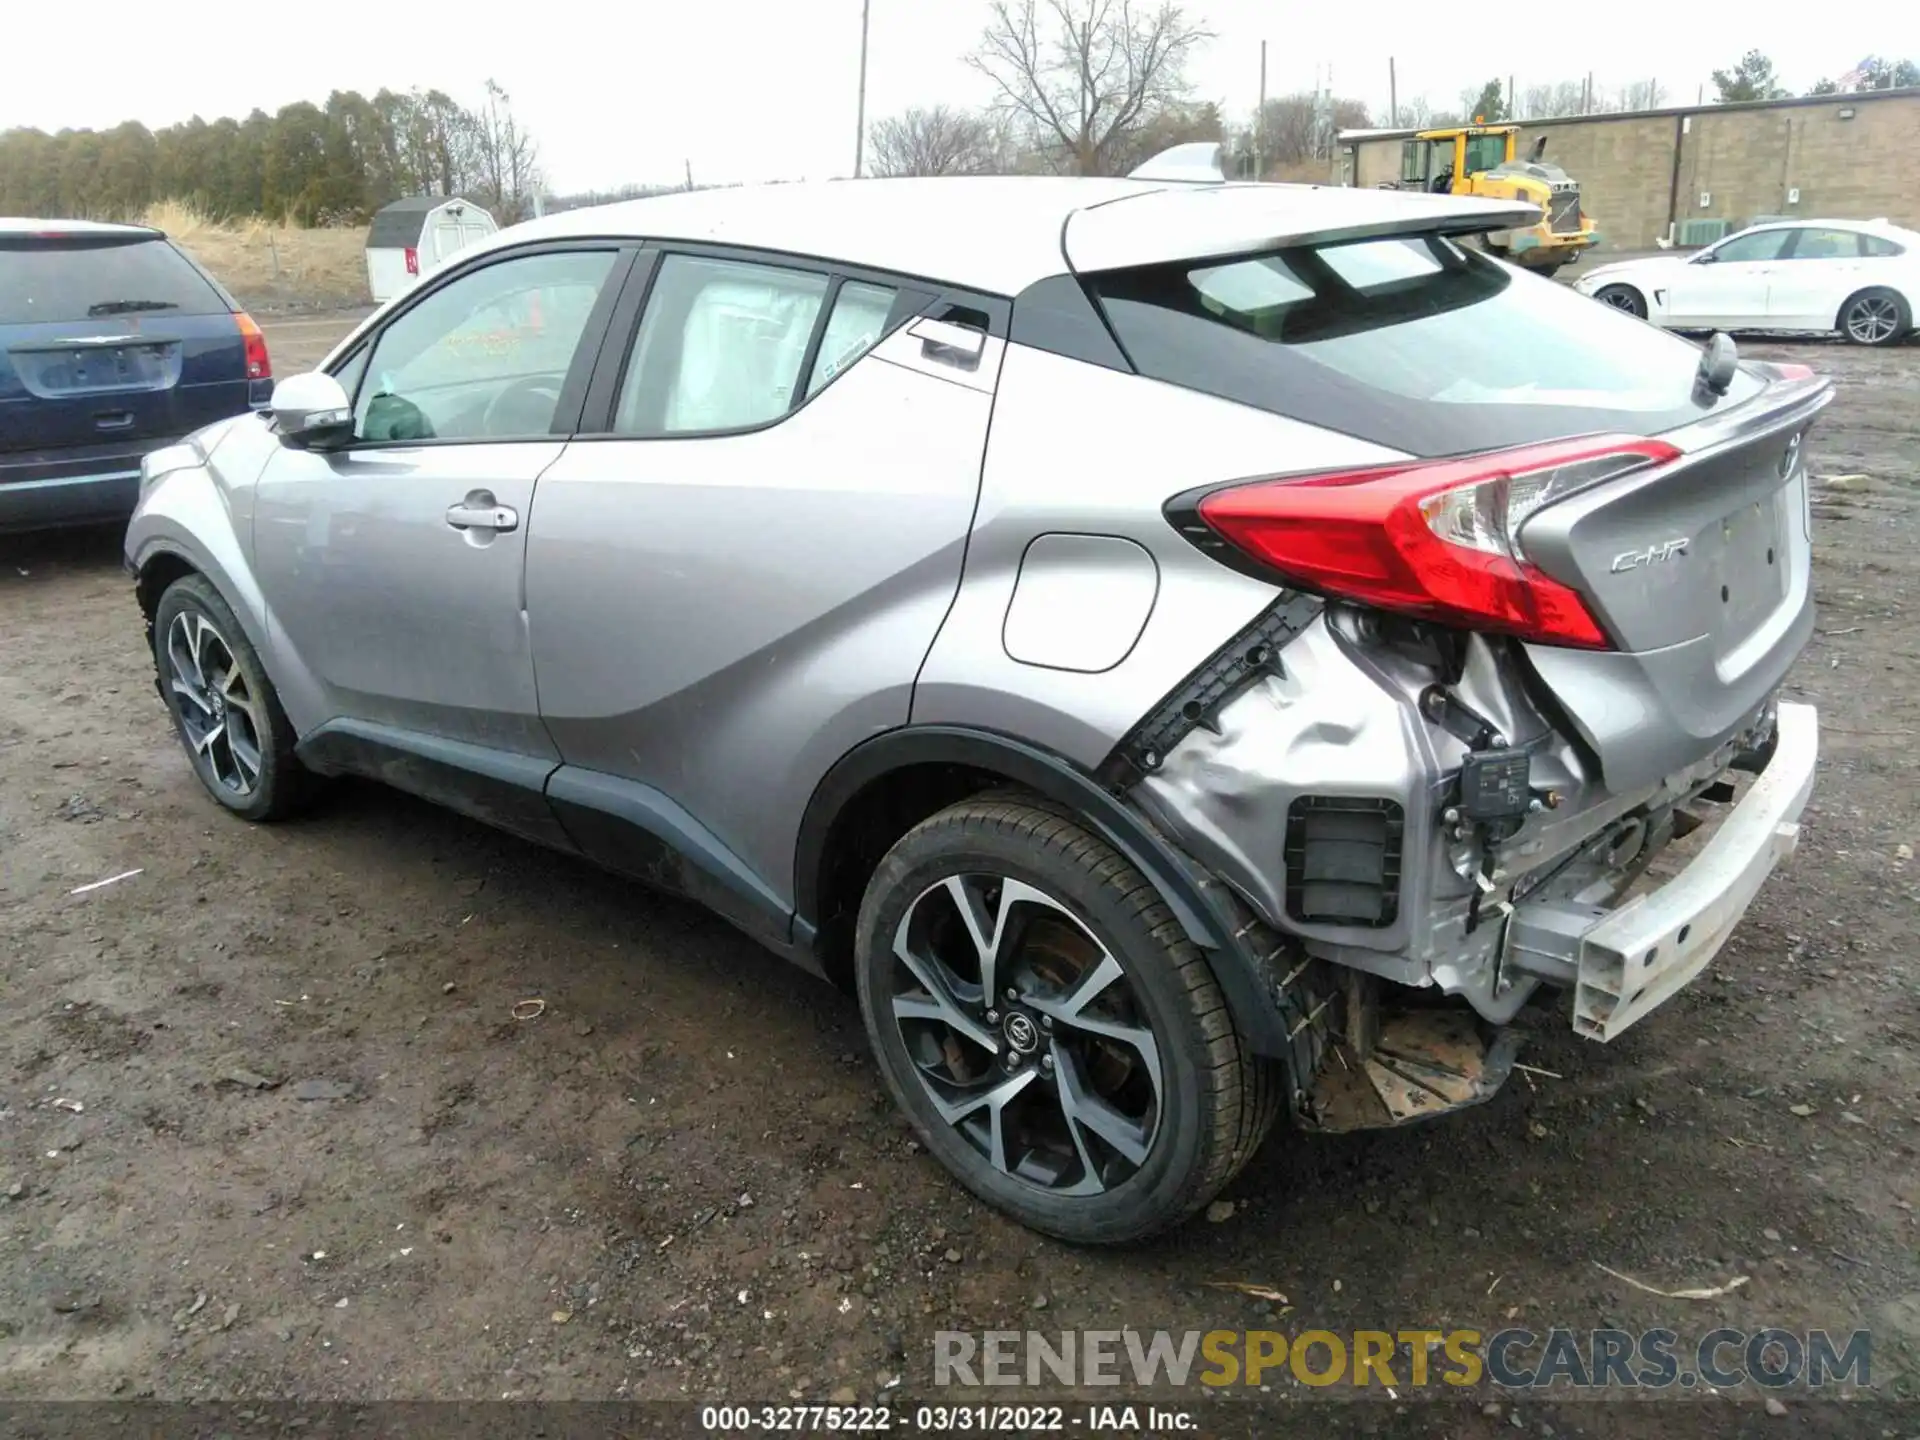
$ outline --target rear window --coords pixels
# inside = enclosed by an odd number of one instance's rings
[[[226,312],[227,306],[199,271],[164,238],[108,244],[10,237],[0,241],[0,324],[63,322],[144,314],[213,314]]]
[[[1295,247],[1226,261],[1182,262],[1090,276],[1088,283],[1140,373],[1423,456],[1449,455],[1609,430],[1651,434],[1690,422],[1714,407],[1694,397],[1699,348],[1555,283],[1520,274],[1440,237],[1412,237],[1313,247]],[[1757,391],[1760,383],[1742,371],[1721,404],[1735,403]]]

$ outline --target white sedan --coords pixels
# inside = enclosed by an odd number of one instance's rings
[[[1582,276],[1574,287],[1582,293],[1669,329],[1833,333],[1863,345],[1894,344],[1909,335],[1920,299],[1920,233],[1879,221],[1810,220],[1754,226],[1691,255],[1664,255],[1599,266]]]

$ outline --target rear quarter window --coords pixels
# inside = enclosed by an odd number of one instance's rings
[[[1714,407],[1694,395],[1699,348],[1550,281],[1524,275],[1441,237],[1415,237],[1285,249],[1223,261],[1181,262],[1088,276],[1089,286],[1136,368],[1143,374],[1422,456],[1457,454],[1610,430],[1650,434],[1694,421]],[[1742,372],[1720,406],[1756,393],[1760,382]]]
[[[228,306],[191,262],[163,238],[104,244],[60,239],[8,237],[0,239],[0,324],[60,323],[147,315],[224,313]]]

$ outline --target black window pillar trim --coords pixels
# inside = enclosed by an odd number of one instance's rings
[[[842,758],[818,784],[803,818],[797,843],[795,937],[817,933],[821,922],[821,881],[835,822],[853,797],[892,772],[927,764],[968,768],[1003,777],[1065,805],[1147,877],[1191,941],[1203,950],[1243,1036],[1256,1054],[1290,1058],[1289,1036],[1263,979],[1262,957],[1255,953],[1226,888],[1175,847],[1139,813],[1087,771],[1053,753],[999,732],[962,726],[918,725],[890,731],[868,740]]]

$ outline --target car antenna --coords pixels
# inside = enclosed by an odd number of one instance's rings
[[[1737,368],[1738,356],[1734,341],[1725,332],[1716,332],[1704,348],[1696,376],[1696,385],[1718,395],[1724,395],[1729,388]]]

